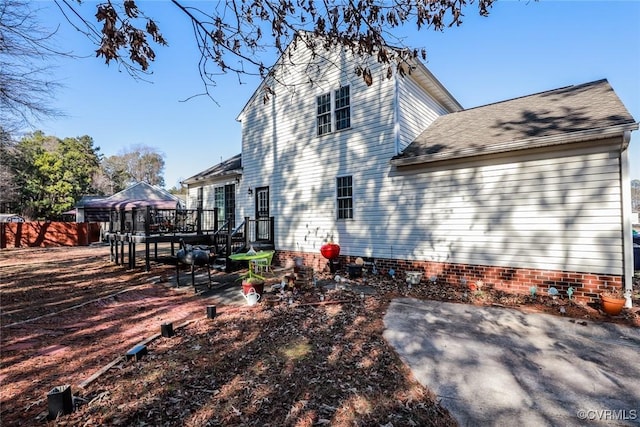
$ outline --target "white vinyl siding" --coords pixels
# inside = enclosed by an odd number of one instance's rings
[[[398,178],[396,187],[401,195],[397,198],[389,194],[388,206],[403,206],[386,210],[395,219],[387,224],[379,221],[377,235],[387,236],[367,249],[373,254],[403,258],[467,264],[577,271],[607,274],[622,274],[621,209],[617,157],[604,153],[517,161],[440,170],[407,173]]]
[[[265,105],[257,95],[241,113],[242,131],[243,178],[238,193],[238,213],[242,216],[254,216],[254,199],[247,195],[247,187],[270,186],[270,213],[275,219],[275,249],[317,253],[324,242],[331,238],[341,245],[341,254],[370,257],[433,261],[465,264],[575,271],[617,275],[622,273],[621,218],[618,157],[614,153],[601,153],[585,148],[482,160],[468,159],[449,166],[435,165],[397,169],[389,163],[396,150],[396,118],[401,120],[401,141],[406,145],[445,110],[407,77],[397,83],[402,92],[396,114],[395,81],[386,79],[372,63],[373,85],[369,87],[353,73],[352,59],[336,54],[327,61],[343,66],[283,67],[281,79],[289,86],[270,85],[276,92]],[[316,117],[316,96],[350,85],[351,129],[317,136],[317,127],[310,125],[309,117]],[[357,185],[357,196],[353,201],[353,220],[337,221],[335,178],[349,174]],[[293,63],[304,64],[309,58],[303,49],[294,52]],[[309,76],[310,70],[321,70],[320,75]],[[308,85],[309,78],[314,78],[314,85]]]
[[[237,198],[237,187],[235,179],[234,180],[226,179],[222,179],[217,182],[209,182],[205,184],[197,186],[192,185],[188,187],[186,205],[187,209],[197,209],[197,204],[198,192],[200,188],[202,189],[203,203],[203,208],[206,210],[218,209],[218,218],[221,224],[225,219],[226,214],[224,210],[226,196],[224,192],[225,190],[225,186],[234,186]],[[233,219],[237,222],[239,218],[236,211],[236,218]]]
[[[213,187],[206,186],[189,187],[187,192],[187,196],[186,205],[187,209],[197,209],[200,195],[197,193],[202,192],[202,207],[205,209],[212,209],[214,205]]]
[[[354,176],[354,182],[364,182],[355,174],[368,180],[382,181],[382,175],[394,153],[393,120],[393,80],[378,78],[370,88],[353,71],[353,67],[346,66],[342,69],[321,66],[323,73],[317,84],[309,85],[305,66],[300,73],[294,73],[292,67],[286,67],[288,87],[274,85],[276,93],[265,105],[258,96],[250,102],[241,115],[243,131],[243,175],[238,202],[242,215],[253,216],[253,198],[245,195],[247,187],[270,186],[270,210],[275,219],[276,248],[280,249],[316,251],[331,234],[336,234],[337,212],[335,178],[347,174]],[[314,117],[317,112],[316,97],[349,86],[350,129],[318,136],[316,126],[309,126],[309,116]],[[296,57],[306,55],[305,50],[297,50],[295,62],[302,64],[307,59]]]
[[[398,119],[399,133],[399,151],[403,150],[439,116],[447,113],[447,111],[422,90],[414,80],[407,77],[402,77],[398,76],[398,89],[399,115]]]

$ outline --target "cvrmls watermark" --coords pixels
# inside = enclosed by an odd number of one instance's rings
[[[638,409],[633,409],[628,410],[624,409],[614,410],[609,409],[587,410],[581,409],[577,411],[577,417],[582,420],[614,421],[633,421],[638,419]]]

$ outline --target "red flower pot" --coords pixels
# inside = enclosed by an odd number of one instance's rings
[[[252,283],[248,283],[243,280],[242,285],[242,291],[243,295],[247,295],[252,290],[250,289],[254,289],[257,294],[262,295],[264,292],[264,282]]]

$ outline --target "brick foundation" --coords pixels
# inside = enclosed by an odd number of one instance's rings
[[[549,287],[554,287],[559,291],[561,296],[566,297],[566,292],[569,287],[574,288],[573,298],[578,301],[589,303],[598,301],[598,294],[606,289],[617,288],[623,288],[623,276],[604,275],[592,273],[534,269],[460,264],[375,258],[376,267],[380,273],[385,273],[392,268],[397,272],[399,278],[403,278],[406,271],[423,271],[423,283],[434,277],[439,281],[443,281],[455,286],[462,286],[463,282],[474,283],[480,280],[484,282],[484,286],[516,294],[530,294],[531,287],[535,286],[539,295],[546,295]],[[293,265],[295,258],[302,258],[304,265],[313,267],[317,271],[329,271],[328,261],[319,254],[290,251],[276,251],[274,258],[274,264],[285,266]],[[340,256],[340,269],[345,269],[346,264],[354,262],[356,257]],[[372,263],[373,259],[364,258],[364,260]]]

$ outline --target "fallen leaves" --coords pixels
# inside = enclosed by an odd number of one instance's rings
[[[82,406],[65,419],[74,423],[100,412],[102,423],[128,423],[132,425],[314,425],[375,425],[387,423],[391,416],[395,425],[451,425],[455,423],[444,410],[436,419],[432,407],[438,404],[424,390],[417,399],[414,395],[416,388],[421,389],[382,337],[382,315],[386,304],[369,297],[365,302],[349,303],[337,311],[334,305],[325,306],[303,305],[284,309],[258,307],[252,311],[221,313],[214,320],[202,318],[178,330],[173,338],[161,338],[149,344],[149,354],[142,361],[122,363],[121,369],[108,372],[84,391],[86,400],[108,387],[111,398],[96,411],[95,405]]]
[[[154,267],[154,283],[138,271],[124,271],[121,266],[110,265],[90,250],[71,250],[72,256],[35,249],[32,261],[47,266],[47,274],[34,274],[33,269],[11,263],[3,289],[2,388],[0,394],[3,424],[29,424],[46,418],[46,390],[59,383],[71,382],[76,410],[52,423],[59,425],[208,426],[360,426],[450,426],[456,423],[428,391],[418,384],[382,336],[384,314],[391,299],[401,296],[488,305],[498,305],[559,313],[559,305],[545,299],[499,293],[484,286],[481,292],[472,292],[442,283],[425,283],[409,288],[405,282],[382,275],[367,276],[369,292],[364,295],[360,280],[335,283],[329,274],[317,276],[319,288],[270,296],[268,304],[238,308],[220,307],[214,320],[204,317],[206,302],[188,293],[176,295],[163,286],[173,274],[172,266]],[[175,336],[168,338],[160,337],[147,343],[148,353],[140,361],[115,359],[141,339],[153,335],[159,325],[176,314],[200,313],[190,321],[175,326]],[[564,302],[565,316],[578,319],[602,320],[596,309]],[[28,322],[20,328],[5,328],[6,324],[48,314],[46,321]],[[81,388],[75,385],[108,364],[109,368]],[[30,309],[31,301],[49,301],[46,306]],[[97,297],[91,292],[102,292],[100,301],[79,305]],[[57,316],[49,314],[73,306],[78,306]],[[12,310],[3,311],[7,302]]]

